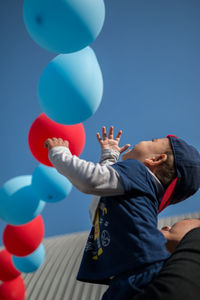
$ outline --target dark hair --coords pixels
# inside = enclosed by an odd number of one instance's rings
[[[156,175],[165,188],[167,188],[170,183],[177,177],[176,171],[174,163],[174,157],[173,152],[170,146],[165,153],[167,156],[167,160],[161,165],[157,171]]]

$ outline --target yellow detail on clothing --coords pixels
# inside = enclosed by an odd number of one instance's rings
[[[103,217],[104,215],[105,214],[109,213],[107,212],[107,208],[105,207],[103,210]]]
[[[94,260],[98,260],[98,256],[96,255],[97,256],[93,256],[92,259]]]
[[[99,248],[98,251],[98,256],[99,256],[103,253],[103,249],[101,248]]]
[[[100,234],[99,219],[99,211],[98,212],[97,210],[96,217],[94,225],[94,240],[97,240]]]

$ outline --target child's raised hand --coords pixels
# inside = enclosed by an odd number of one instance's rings
[[[127,150],[130,146],[130,144],[127,144],[121,147],[118,146],[122,134],[122,130],[119,131],[115,139],[114,139],[113,135],[114,127],[112,126],[110,127],[108,137],[107,135],[105,126],[103,126],[102,129],[102,139],[99,133],[96,134],[98,140],[102,149],[112,149],[117,151],[120,153],[121,153]]]
[[[55,147],[59,146],[63,146],[68,148],[69,144],[67,140],[63,140],[62,138],[57,138],[53,137],[55,138],[50,138],[45,141],[44,146],[46,149],[47,147],[49,151],[50,150]]]

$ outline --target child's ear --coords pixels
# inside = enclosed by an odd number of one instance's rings
[[[158,166],[165,162],[167,159],[167,154],[163,154],[165,153],[161,154],[160,154],[147,159],[146,158],[144,162],[147,167],[153,167]]]

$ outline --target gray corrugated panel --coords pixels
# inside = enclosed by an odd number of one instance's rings
[[[31,300],[71,300],[75,299],[88,300],[99,299],[107,287],[84,283],[76,281],[76,277],[85,245],[87,239],[88,233],[80,233],[78,234],[74,234],[46,239],[44,241],[46,252],[46,257],[44,265],[36,272],[31,274],[23,275],[25,281],[27,293],[26,299]]]
[[[55,297],[55,292],[59,300],[60,297],[60,293],[63,293],[62,279],[65,278],[65,283],[68,287],[68,283],[67,281],[69,277],[68,274],[72,273],[69,267],[70,261],[74,261],[74,259],[76,256],[76,248],[79,249],[79,247],[81,239],[76,236],[69,236],[69,239],[66,244],[66,240],[62,240],[62,246],[60,243],[60,246],[58,250],[55,249],[56,253],[55,253],[57,257],[50,271],[51,274],[50,279],[48,283],[46,281],[43,286],[47,289],[43,288],[44,292],[44,298],[47,299],[51,299],[53,300]],[[65,276],[65,272],[67,269],[67,276]]]
[[[24,276],[27,292],[26,300],[100,300],[107,286],[83,283],[76,280],[76,276],[79,268],[81,259],[84,249],[88,234],[86,231],[82,233],[78,233],[50,238],[45,239],[44,243],[46,251],[46,258],[42,267],[37,271],[31,274],[22,275]],[[200,212],[196,213],[160,219],[158,223],[159,228],[165,225],[171,225],[181,219],[190,218],[200,218]]]
[[[52,270],[57,259],[57,252],[59,256],[60,245],[62,245],[62,239],[55,238],[54,241],[49,244],[46,245],[46,241],[44,241],[44,243],[46,251],[46,257],[44,265],[35,273],[37,278],[32,278],[34,277],[29,274],[29,279],[27,283],[27,294],[29,295],[28,299],[30,300],[34,300],[38,299],[39,295],[41,294],[41,298],[45,291],[49,289],[49,286],[51,282],[51,277],[54,275],[55,278],[55,272],[53,271]],[[46,287],[45,283],[49,285]],[[42,298],[45,299],[47,298]]]
[[[64,255],[60,254],[60,261],[62,264],[61,269],[56,270],[62,273],[62,274],[56,288],[56,294],[54,288],[50,290],[46,296],[47,300],[48,298],[49,300],[52,295],[52,300],[56,297],[58,297],[58,299],[68,299],[65,295],[69,296],[69,299],[72,299],[71,295],[72,295],[74,291],[74,287],[73,286],[75,282],[76,270],[77,272],[78,266],[76,269],[76,262],[80,260],[79,257],[81,256],[83,247],[83,241],[85,245],[85,243],[86,235],[83,240],[82,237],[81,235],[78,239],[77,235],[76,237],[77,238],[73,240],[73,243],[70,243],[67,255],[65,253]],[[64,288],[67,286],[67,289]]]

